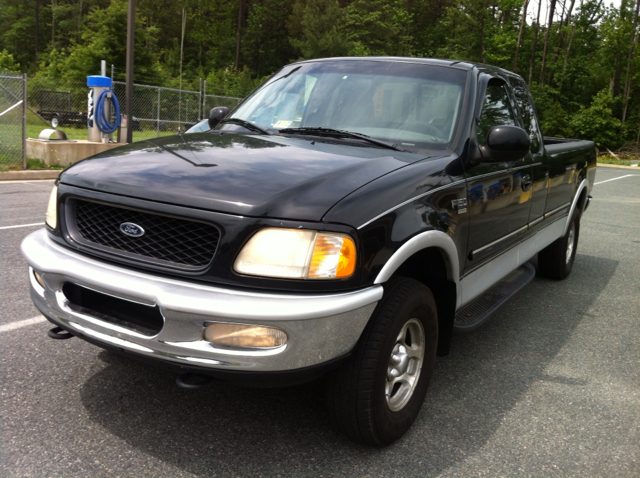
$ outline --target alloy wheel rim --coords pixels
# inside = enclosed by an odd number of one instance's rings
[[[568,264],[571,260],[574,248],[575,242],[575,224],[573,221],[570,228],[567,244],[566,255],[566,264]]]
[[[398,335],[387,366],[387,375],[385,383],[385,394],[387,405],[391,411],[400,411],[410,400],[417,385],[424,359],[425,343],[425,335],[422,323],[415,317],[405,323]]]

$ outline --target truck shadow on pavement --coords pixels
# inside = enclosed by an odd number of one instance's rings
[[[102,351],[97,354],[106,366],[83,385],[81,392],[82,401],[92,420],[132,447],[169,465],[198,476],[229,475],[344,475],[349,474],[381,476],[402,475],[436,475],[477,453],[503,424],[505,416],[518,404],[533,385],[547,381],[573,387],[589,387],[588,378],[556,376],[546,371],[582,320],[598,320],[598,313],[590,308],[613,276],[618,262],[579,254],[570,279],[559,282],[538,278],[503,306],[485,326],[472,334],[455,336],[450,356],[439,359],[430,389],[418,420],[403,439],[386,449],[369,449],[352,443],[330,427],[324,407],[322,382],[284,389],[247,389],[218,381],[199,391],[186,391],[176,387],[174,374]]]

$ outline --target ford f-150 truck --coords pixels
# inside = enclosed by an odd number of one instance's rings
[[[554,279],[567,278],[575,261],[581,217],[589,202],[596,168],[595,146],[589,141],[542,137],[531,97],[522,78],[499,68],[473,63],[430,59],[370,57],[302,61],[282,68],[231,112],[222,107],[211,110],[211,131],[146,140],[98,154],[63,171],[52,192],[46,216],[46,228],[29,235],[21,245],[28,263],[33,303],[56,326],[48,332],[52,338],[78,337],[120,354],[178,368],[182,386],[198,386],[198,377],[212,376],[255,386],[287,385],[325,377],[329,413],[336,426],[356,441],[383,447],[404,435],[416,418],[425,397],[437,355],[447,355],[454,331],[471,331],[536,274],[529,260],[537,255],[538,273]]]

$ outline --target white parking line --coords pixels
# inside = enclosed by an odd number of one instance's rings
[[[54,179],[45,179],[43,180],[8,180],[0,181],[0,184],[15,184],[34,183],[53,182],[56,180]]]
[[[0,326],[0,333],[14,330],[31,325],[38,323],[44,322],[47,320],[42,316],[39,316],[7,324]]]
[[[0,230],[17,228],[28,227],[38,226],[46,224],[43,222],[39,222],[41,223],[36,223],[21,225],[6,226],[0,227]]]
[[[610,179],[598,182],[595,182],[594,185],[596,185],[624,178],[629,177],[640,177],[640,175],[636,174],[630,174],[626,175]]]

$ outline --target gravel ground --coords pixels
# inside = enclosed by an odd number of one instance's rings
[[[561,283],[538,278],[502,307],[486,325],[472,334],[455,336],[450,356],[438,359],[437,369],[423,409],[412,430],[397,443],[385,449],[369,449],[353,444],[329,427],[323,404],[321,383],[276,390],[245,389],[219,382],[194,393],[177,388],[172,373],[123,359],[77,339],[57,342],[48,338],[46,321],[0,332],[0,475],[7,477],[117,477],[314,476],[424,476],[462,477],[529,476],[640,477],[640,233],[640,170],[600,168],[596,182],[633,175],[594,186],[592,205],[583,217],[577,258],[571,276]],[[0,327],[39,315],[29,300],[25,261],[19,255],[19,241],[39,226],[5,229],[9,226],[42,222],[52,181],[0,184]]]

